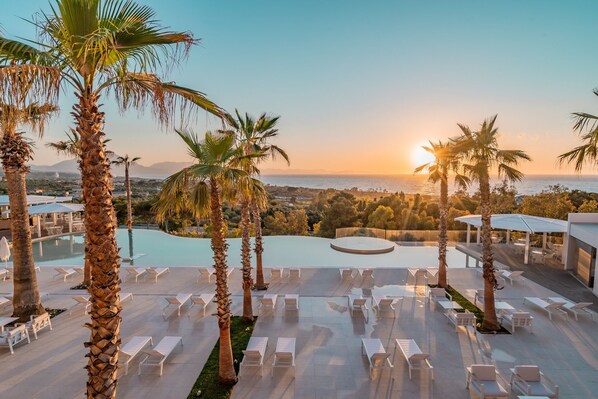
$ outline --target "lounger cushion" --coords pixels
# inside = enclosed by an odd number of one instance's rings
[[[479,380],[484,380],[484,385],[488,381],[496,380],[496,376],[495,367],[492,365],[472,365],[471,370],[472,374]]]
[[[555,392],[551,390],[543,384],[541,382],[537,381],[538,382],[530,382],[526,383],[531,387],[531,391],[530,393],[535,396],[540,396],[553,397],[555,394]]]
[[[540,370],[538,366],[532,365],[525,365],[521,366],[516,366],[515,371],[518,376],[527,382],[537,382],[541,381]]]
[[[512,315],[513,318],[523,318],[528,317],[530,316],[529,312],[513,312]]]
[[[484,385],[484,391],[485,397],[507,397],[507,392],[499,385],[497,381],[484,381],[480,383]],[[493,372],[494,374],[494,369]]]

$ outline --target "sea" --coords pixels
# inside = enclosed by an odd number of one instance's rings
[[[437,185],[428,181],[426,175],[410,175],[406,174],[386,175],[316,174],[276,175],[272,174],[260,176],[264,183],[271,185],[325,189],[329,188],[338,189],[358,189],[363,191],[394,192],[403,192],[409,194],[415,193],[437,195],[439,189]],[[513,184],[519,194],[524,195],[536,194],[546,190],[551,186],[559,184],[570,190],[580,190],[588,192],[598,192],[598,175],[527,175],[519,182]],[[492,185],[500,184],[501,180],[497,178],[492,178]],[[448,191],[453,192],[458,188],[451,183]],[[473,193],[478,187],[474,184],[467,190]]]

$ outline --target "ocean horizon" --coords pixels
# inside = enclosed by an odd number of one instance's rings
[[[426,175],[409,175],[343,174],[266,174],[261,176],[261,180],[268,185],[312,188],[317,189],[326,189],[330,188],[339,190],[356,188],[363,191],[396,192],[403,192],[409,194],[417,193],[431,195],[438,195],[438,185],[429,182]],[[570,190],[579,190],[589,192],[598,192],[598,175],[527,175],[519,182],[513,184],[519,194],[525,195],[536,194],[547,189],[552,185],[560,184]],[[455,192],[457,188],[452,181],[449,185],[449,192]],[[492,185],[500,184],[501,180],[495,177],[492,181]],[[475,183],[468,191],[473,192],[478,189]]]

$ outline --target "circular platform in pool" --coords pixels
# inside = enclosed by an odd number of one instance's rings
[[[334,240],[330,243],[330,247],[338,251],[355,254],[381,254],[390,252],[394,250],[395,244],[392,242],[382,239],[370,237],[342,237]]]

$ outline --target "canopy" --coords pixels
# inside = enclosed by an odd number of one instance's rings
[[[491,216],[491,228],[497,229],[517,231],[521,231],[529,233],[567,233],[567,222],[562,220],[555,219],[521,214],[496,214]],[[462,222],[477,227],[481,227],[481,215],[468,215],[455,218],[456,221]]]
[[[81,212],[85,209],[83,204],[67,203],[48,203],[50,204],[37,205],[29,206],[28,211],[29,215],[49,214],[56,213],[64,213]],[[4,215],[11,212],[8,210],[3,212]]]
[[[72,197],[59,197],[51,196],[31,195],[27,195],[26,199],[27,199],[27,205],[44,204],[60,202],[67,202],[72,200]],[[8,195],[0,195],[0,206],[10,206]]]
[[[2,237],[0,241],[0,260],[2,260],[6,262],[10,257],[10,249],[8,241],[7,241],[6,237]]]

